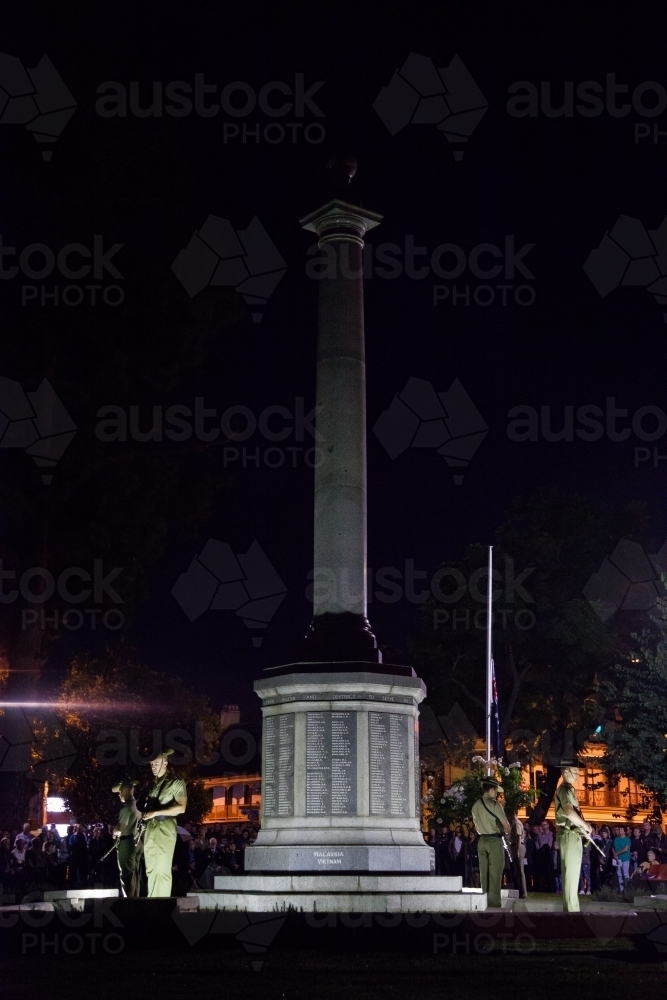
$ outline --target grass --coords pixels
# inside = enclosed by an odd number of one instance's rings
[[[200,1000],[241,1000],[291,998],[326,1000],[377,1000],[395,997],[404,1000],[437,1000],[469,1000],[471,995],[490,995],[496,1000],[515,1000],[520,985],[539,990],[541,1000],[562,1000],[564,990],[591,1000],[664,990],[667,978],[663,961],[642,962],[629,942],[616,941],[614,949],[592,940],[580,941],[539,942],[536,950],[530,954],[410,956],[391,953],[344,954],[274,951],[262,956],[226,951],[171,953],[149,950],[85,959],[45,956],[27,963],[19,959],[3,960],[3,996],[16,997],[43,990],[51,1000],[89,993],[97,1000],[114,1000],[122,994],[165,1000],[181,1000],[185,996],[195,996]]]

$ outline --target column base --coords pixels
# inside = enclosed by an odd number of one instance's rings
[[[361,661],[382,663],[382,655],[367,618],[363,615],[350,612],[332,613],[327,612],[313,617],[302,647],[301,654],[304,660],[313,661]]]

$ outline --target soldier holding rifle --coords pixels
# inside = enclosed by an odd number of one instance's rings
[[[134,789],[138,782],[129,778],[114,785],[112,791],[118,795],[122,804],[119,813],[118,822],[113,830],[117,852],[121,886],[125,897],[133,898],[139,896],[139,871],[140,849],[138,830],[139,823],[141,818],[134,795]]]
[[[153,775],[153,782],[148,793],[147,808],[142,817],[145,823],[144,846],[144,856],[147,876],[149,897],[169,897],[172,891],[172,866],[177,833],[177,816],[183,814],[187,806],[186,783],[168,770],[168,757],[174,752],[171,748],[155,756],[150,764]]]
[[[586,840],[599,850],[592,838],[592,827],[583,817],[580,810],[575,788],[579,775],[579,766],[576,758],[563,758],[561,762],[562,781],[555,794],[555,813],[557,836],[561,857],[563,905],[564,912],[579,912],[580,908],[578,893],[582,856],[582,840]]]
[[[478,848],[481,888],[487,895],[487,906],[495,908],[501,908],[501,890],[504,865],[504,838],[510,834],[510,826],[503,808],[497,801],[498,792],[502,787],[498,781],[489,776],[482,779],[482,797],[475,802],[472,808],[472,818],[479,837]]]

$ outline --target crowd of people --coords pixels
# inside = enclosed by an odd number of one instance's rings
[[[654,866],[667,865],[667,833],[663,833],[660,826],[645,822],[640,825],[593,825],[592,840],[599,850],[586,841],[583,845],[579,892],[585,896],[606,886],[621,892],[631,883],[662,876]],[[526,821],[519,835],[525,854],[523,861],[526,889],[534,892],[561,893],[562,887],[559,847],[553,823],[545,819],[540,824],[530,825]],[[479,887],[479,863],[476,850],[477,834],[458,825],[454,830],[431,830],[429,840],[436,852],[436,873],[442,875],[460,875],[469,884]],[[506,857],[505,882],[508,888],[517,888],[514,870]]]
[[[32,831],[29,823],[24,823],[21,831],[3,831],[0,836],[0,885],[5,892],[25,893],[49,889],[118,888],[119,874],[113,835],[113,825],[73,823],[61,837],[54,823]],[[173,886],[175,895],[183,895],[198,888],[212,888],[214,876],[241,874],[244,870],[245,849],[256,840],[257,829],[249,824],[232,826],[228,824],[196,825],[185,822],[179,829],[173,859]]]

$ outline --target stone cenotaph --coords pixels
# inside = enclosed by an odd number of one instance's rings
[[[304,229],[316,233],[323,256],[319,295],[317,354],[316,425],[324,460],[315,470],[314,515],[314,615],[305,640],[294,662],[268,669],[254,687],[263,705],[261,828],[256,843],[245,851],[245,876],[215,878],[216,892],[199,894],[200,908],[268,910],[289,906],[307,910],[400,912],[485,909],[485,895],[462,892],[461,879],[434,876],[434,849],[425,843],[420,826],[419,705],[427,691],[411,667],[384,663],[367,618],[366,587],[367,514],[365,361],[362,254],[366,232],[381,223],[381,216],[358,205],[351,196],[334,198],[300,221]],[[342,162],[348,184],[354,172],[354,164]]]

